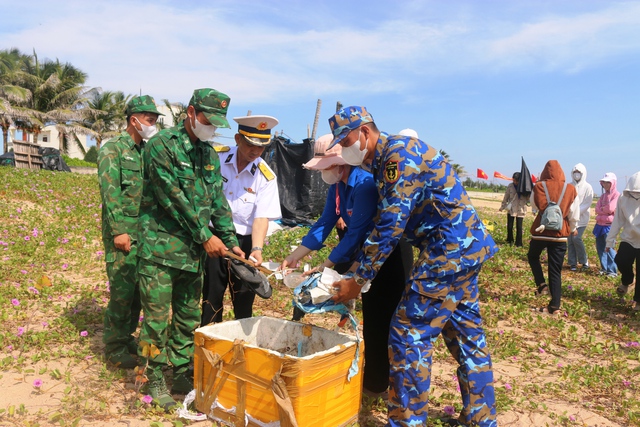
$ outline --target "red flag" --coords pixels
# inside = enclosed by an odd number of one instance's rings
[[[532,182],[535,184],[537,182],[538,178],[533,174],[531,174]]]
[[[506,176],[496,171],[494,171],[494,178],[502,179],[505,180],[512,181],[512,178]]]
[[[477,171],[477,177],[483,179],[488,179],[488,177],[486,173],[481,169],[478,168]]]

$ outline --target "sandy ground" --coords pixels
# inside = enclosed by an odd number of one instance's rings
[[[30,414],[44,413],[49,421],[40,421],[39,425],[60,425],[61,420],[55,421],[51,414],[55,413],[57,409],[69,403],[64,400],[69,386],[86,387],[86,399],[91,399],[91,384],[100,381],[105,375],[105,365],[100,361],[101,343],[95,342],[96,355],[80,364],[72,363],[68,360],[28,363],[30,369],[19,372],[13,369],[2,373],[0,380],[0,408],[6,410],[13,405],[16,410],[23,403]],[[499,426],[519,426],[524,427],[561,425],[546,414],[550,413],[574,417],[573,425],[596,427],[623,427],[586,409],[578,402],[563,402],[551,400],[541,402],[547,409],[541,412],[527,407],[516,407],[498,414]],[[133,388],[133,375],[128,373],[123,380],[114,380],[109,393],[109,412],[111,416],[87,419],[80,419],[78,426],[111,426],[148,427],[154,418],[124,415],[123,408],[138,398]],[[558,380],[558,372],[524,373],[517,361],[495,361],[494,366],[496,387],[503,387],[507,384],[521,384],[529,380],[537,383]],[[436,360],[433,368],[432,387],[434,399],[446,392],[450,393],[456,388],[451,384],[456,368],[452,358],[444,360]],[[503,195],[498,193],[470,192],[474,205],[479,208],[498,209]],[[32,383],[42,369],[50,372],[56,368],[64,374],[61,379],[55,380],[46,376],[47,380],[41,390],[35,390]],[[35,425],[24,423],[24,419],[15,423],[0,415],[0,426],[21,425]],[[383,426],[386,420],[383,413],[373,415],[376,426]],[[191,424],[198,426],[211,425],[211,422],[204,421]],[[73,384],[65,383],[65,378],[73,378]],[[173,425],[168,421],[163,421],[160,425],[168,426]],[[276,317],[283,317],[281,313],[272,313]],[[438,410],[430,412],[437,416]],[[89,409],[89,414],[96,414]]]

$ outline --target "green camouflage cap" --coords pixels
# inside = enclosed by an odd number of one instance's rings
[[[134,96],[127,104],[126,109],[126,115],[129,116],[135,113],[141,113],[145,112],[164,115],[158,111],[153,98],[150,95]]]
[[[231,128],[226,118],[228,108],[230,99],[226,94],[216,91],[218,90],[207,88],[195,90],[189,104],[190,105],[194,106],[196,111],[201,111],[212,125],[221,128]]]

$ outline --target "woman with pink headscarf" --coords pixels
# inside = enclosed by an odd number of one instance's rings
[[[615,278],[618,274],[618,270],[614,260],[616,252],[612,247],[610,251],[605,251],[607,237],[611,227],[620,194],[616,189],[617,179],[615,174],[608,171],[600,181],[603,190],[603,194],[598,200],[595,207],[596,219],[596,224],[594,228],[593,233],[596,239],[596,248],[600,264],[600,274]]]

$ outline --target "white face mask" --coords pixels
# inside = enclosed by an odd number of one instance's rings
[[[139,121],[138,118],[135,118],[141,127],[141,130],[136,129],[136,130],[142,139],[147,140],[148,140],[155,135],[158,131],[156,127],[157,126],[152,126],[146,125]]]
[[[205,125],[201,123],[197,120],[195,114],[193,118],[194,122],[192,128],[195,135],[199,140],[203,141],[207,141],[211,140],[215,136],[215,132],[218,127],[211,125]]]
[[[348,147],[342,147],[342,157],[346,163],[350,165],[357,166],[361,165],[368,151],[366,147],[366,141],[365,144],[365,148],[361,150],[360,147],[360,141],[361,131],[360,129],[357,141]]]
[[[321,174],[322,180],[326,183],[330,185],[337,183],[341,179],[342,173],[342,168],[340,167],[336,167],[334,168],[323,170],[321,170]]]
[[[576,181],[580,181],[582,177],[582,173],[578,172],[574,172],[573,175],[574,180]]]

